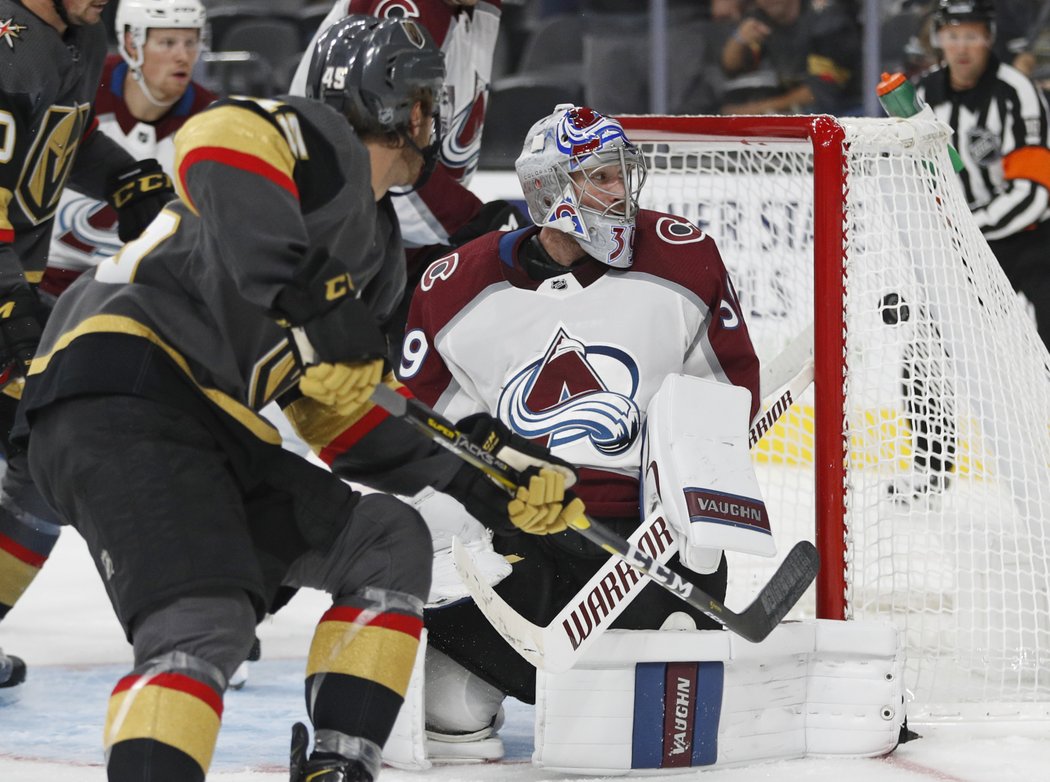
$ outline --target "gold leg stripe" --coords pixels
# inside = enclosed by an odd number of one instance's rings
[[[39,567],[28,563],[4,549],[0,547],[0,604],[12,607],[40,571]]]
[[[221,697],[214,690],[195,680],[179,674],[168,673],[150,677],[127,677],[118,684],[109,701],[103,745],[107,751],[116,743],[136,739],[150,739],[173,747],[192,757],[206,774],[210,765],[221,721]]]
[[[307,677],[319,673],[337,673],[351,675],[376,682],[404,697],[413,666],[419,639],[400,631],[377,626],[335,621],[322,621],[316,629],[308,658]]]

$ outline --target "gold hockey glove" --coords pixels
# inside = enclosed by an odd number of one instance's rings
[[[517,488],[514,498],[507,505],[508,516],[515,527],[529,534],[542,535],[559,533],[566,530],[569,523],[584,514],[584,503],[565,490],[565,476],[551,469],[541,469],[537,472],[531,471],[527,474],[528,484]]]
[[[548,449],[515,433],[505,424],[491,415],[479,413],[465,417],[456,424],[456,428],[468,437],[470,441],[480,446],[520,472],[524,472],[530,468],[550,469],[562,474],[565,479],[565,488],[570,488],[575,484],[577,477],[576,472],[572,465],[552,455]]]
[[[137,238],[167,203],[176,197],[171,180],[154,158],[138,161],[132,166],[117,172],[109,178],[107,190],[109,194],[106,201],[116,210],[118,217],[118,236],[122,242],[128,242]]]
[[[303,394],[334,408],[343,416],[352,416],[368,402],[374,388],[382,380],[384,364],[383,359],[374,359],[369,361],[354,363],[321,363],[308,366],[300,380],[299,386]]]

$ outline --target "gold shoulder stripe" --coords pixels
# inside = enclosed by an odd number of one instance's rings
[[[201,386],[193,375],[185,358],[150,328],[126,316],[108,315],[98,315],[88,318],[69,331],[63,333],[50,351],[44,355],[38,355],[32,360],[28,374],[32,376],[43,373],[53,358],[76,339],[87,334],[107,333],[128,335],[145,339],[163,350],[209,400],[264,442],[279,445],[282,440],[277,430],[236,399],[217,389]]]
[[[298,196],[293,177],[295,158],[286,138],[276,125],[248,109],[230,105],[224,105],[196,114],[175,135],[175,150],[176,188],[181,199],[193,209],[193,205],[185,190],[185,173],[194,163],[211,160],[247,170],[267,178]]]

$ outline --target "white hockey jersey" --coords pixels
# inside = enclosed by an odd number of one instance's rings
[[[758,406],[759,365],[730,279],[713,240],[683,218],[643,210],[637,221],[633,266],[619,271],[589,258],[564,274],[537,283],[517,264],[519,246],[540,229],[532,227],[509,233],[491,233],[434,262],[422,276],[410,309],[399,374],[416,396],[453,420],[481,411],[493,414],[519,434],[550,448],[553,454],[581,467],[577,492],[596,516],[638,517],[639,499],[640,436],[648,402],[668,374],[682,373],[740,385],[752,392],[752,417]]]
[[[416,18],[427,30],[445,55],[448,109],[439,165],[426,185],[418,191],[394,199],[404,242],[409,247],[448,244],[449,236],[476,214],[482,203],[465,188],[478,165],[494,53],[501,15],[501,0],[481,0],[472,8],[455,8],[441,0],[338,0],[321,24],[298,66],[289,91],[294,95],[303,95],[310,57],[316,41],[324,30],[350,13],[362,13],[384,18]]]
[[[99,130],[125,148],[134,159],[155,158],[169,175],[173,176],[174,145],[173,140],[175,133],[187,119],[215,100],[216,96],[196,83],[191,83],[185,94],[162,119],[154,123],[139,121],[130,114],[123,98],[123,87],[128,67],[119,56],[110,56],[106,61],[94,107]],[[117,236],[117,214],[106,204],[65,188],[56,213],[48,262],[50,276],[45,278],[44,288],[49,289],[60,280],[67,284],[75,274],[63,275],[59,270],[77,273],[95,266],[99,261],[116,253],[123,244]]]

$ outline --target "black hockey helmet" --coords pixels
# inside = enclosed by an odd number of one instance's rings
[[[443,55],[425,29],[412,19],[380,19],[369,15],[353,14],[332,25],[318,40],[311,55],[305,90],[306,96],[323,101],[343,113],[360,134],[401,133],[408,127],[412,108],[422,93],[430,93],[435,111],[440,102],[445,74]]]
[[[933,29],[937,30],[947,25],[965,22],[984,22],[993,32],[996,18],[995,0],[939,0],[933,15]]]

